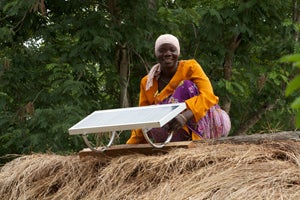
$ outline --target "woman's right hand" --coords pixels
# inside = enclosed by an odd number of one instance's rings
[[[187,122],[187,121],[193,117],[193,114],[191,110],[185,110],[185,111],[179,114],[173,119],[168,123],[168,131],[173,131],[175,132],[182,128]]]

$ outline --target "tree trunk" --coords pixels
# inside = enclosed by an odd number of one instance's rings
[[[118,65],[120,80],[119,78],[120,84],[120,90],[121,88],[120,97],[120,106],[123,107],[129,107],[130,105],[128,93],[129,77],[129,61],[128,50],[125,45],[121,46],[120,44],[118,51],[117,55],[118,55],[117,59],[119,60]]]
[[[300,10],[298,6],[298,2],[297,0],[293,0],[293,22],[297,24],[298,26],[300,23]],[[294,37],[295,42],[298,42],[299,40],[299,33],[300,32],[296,31],[295,30]]]
[[[128,94],[128,89],[127,91],[129,80],[129,61],[128,50],[127,46],[120,41],[117,42],[116,59],[116,63],[119,74],[120,94],[120,100],[119,98],[120,103],[120,107],[129,107],[130,105]],[[113,22],[116,26],[120,26],[121,22],[120,17],[120,9],[118,8],[117,1],[115,0],[109,0],[108,3],[108,7],[110,12],[112,16]]]
[[[148,3],[149,9],[155,9],[156,7],[156,1],[154,0],[149,0]]]
[[[255,113],[249,114],[250,117],[239,126],[232,135],[246,135],[248,130],[254,126],[262,117],[262,115],[268,111],[272,110],[278,101],[277,99],[273,104],[270,104],[265,106],[260,109],[260,111]]]
[[[225,55],[223,67],[224,73],[224,79],[230,81],[232,77],[232,67],[234,54],[237,48],[238,48],[241,41],[241,34],[238,35],[234,37],[233,37],[227,49],[227,53]],[[222,106],[224,110],[228,113],[230,112],[231,102],[229,98],[225,97],[224,101]]]

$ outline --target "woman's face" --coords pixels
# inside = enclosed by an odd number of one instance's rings
[[[172,68],[177,66],[178,57],[179,57],[177,48],[174,45],[166,43],[167,44],[163,44],[158,48],[157,55],[157,59],[160,64],[162,68]]]

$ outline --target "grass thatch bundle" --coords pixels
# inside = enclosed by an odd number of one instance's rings
[[[39,154],[24,156],[16,159],[2,167],[0,175],[0,199],[120,199],[230,199],[300,199],[300,143],[291,142],[272,142],[260,144],[217,144],[199,143],[195,149],[174,149],[169,154],[152,156],[136,155],[123,156],[101,161],[99,159],[91,158],[81,161],[78,156],[62,156],[47,154]]]

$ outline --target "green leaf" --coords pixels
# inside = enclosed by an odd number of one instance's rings
[[[296,89],[300,88],[300,76],[295,77],[293,80],[291,80],[287,87],[285,92],[286,96],[288,96],[293,93]]]
[[[8,12],[9,9],[16,8],[17,8],[18,1],[14,1],[10,2],[4,5],[3,10],[3,12]],[[17,10],[15,9],[14,13],[12,14],[16,14],[17,12]]]
[[[299,111],[296,115],[296,127],[299,128],[300,126],[300,113]]]
[[[222,19],[219,12],[218,11],[214,9],[210,9],[209,11],[211,15],[217,17],[217,18],[220,23],[222,23],[223,20]]]
[[[294,55],[289,55],[285,56],[280,59],[280,62],[292,62],[296,65],[294,66],[300,67],[300,54],[292,54]]]
[[[232,91],[232,85],[230,81],[225,81],[225,87],[227,91]]]
[[[235,89],[238,89],[238,92],[242,93],[246,92],[245,91],[243,87],[240,83],[234,82],[232,82],[232,85],[237,88]]]
[[[292,108],[295,109],[299,109],[300,107],[300,97],[299,97],[295,99],[291,105]]]

